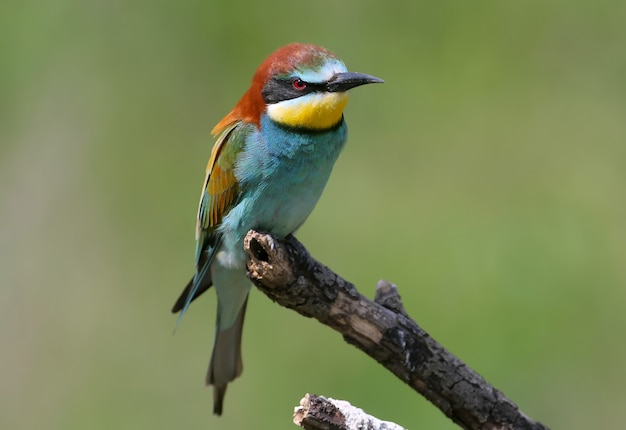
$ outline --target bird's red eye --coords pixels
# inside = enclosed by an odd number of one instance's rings
[[[295,89],[300,91],[306,88],[306,82],[302,81],[301,79],[297,78],[298,79],[294,79],[292,84]]]

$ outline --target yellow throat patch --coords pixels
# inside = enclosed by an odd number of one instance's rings
[[[329,129],[338,124],[342,117],[344,109],[348,101],[348,92],[335,92],[333,93],[311,93],[305,96],[268,105],[267,110],[268,115],[273,121],[290,127],[320,130]]]

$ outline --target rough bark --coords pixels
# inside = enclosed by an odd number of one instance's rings
[[[467,429],[541,429],[548,428],[527,416],[508,398],[431,337],[406,314],[395,286],[385,281],[379,281],[375,302],[363,297],[354,286],[311,257],[301,243],[291,236],[281,242],[270,235],[250,230],[245,239],[244,247],[249,255],[248,276],[260,290],[274,301],[305,316],[313,318],[341,333],[346,341],[365,352],[430,401],[460,427]]]

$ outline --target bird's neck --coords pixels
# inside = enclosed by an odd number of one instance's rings
[[[347,135],[347,129],[344,119],[340,118],[338,123],[326,130],[316,130],[290,127],[276,122],[265,113],[261,118],[261,132],[268,152],[280,157],[293,158],[298,158],[304,162],[307,162],[309,154],[314,157],[328,158],[333,159],[338,156],[345,143]]]

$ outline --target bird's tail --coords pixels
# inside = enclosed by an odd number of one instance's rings
[[[241,355],[241,344],[242,332],[247,302],[247,297],[239,312],[236,320],[234,324],[226,329],[220,331],[218,322],[214,346],[206,378],[206,384],[214,386],[214,414],[218,415],[222,414],[223,401],[228,383],[235,379],[242,373],[243,367]]]

